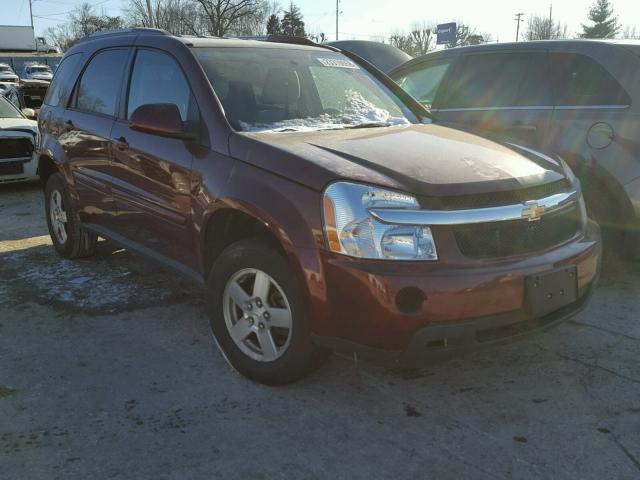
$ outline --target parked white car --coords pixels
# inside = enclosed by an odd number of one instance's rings
[[[53,77],[53,73],[51,69],[48,65],[42,64],[29,64],[24,67],[22,76],[20,77],[24,80],[42,80],[50,82]]]
[[[5,98],[0,95],[0,183],[25,181],[37,176],[37,153],[39,137],[37,122],[27,119],[25,115]]]
[[[6,63],[0,63],[0,83],[17,83],[19,79],[18,75],[14,72],[10,65]]]

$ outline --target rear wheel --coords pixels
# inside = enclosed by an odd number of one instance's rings
[[[55,249],[61,256],[71,259],[92,256],[95,252],[97,241],[97,236],[83,228],[76,211],[72,206],[65,181],[60,173],[55,173],[48,178],[45,189],[45,206],[48,229]]]
[[[317,368],[327,356],[326,352],[312,344],[308,313],[303,294],[286,260],[278,251],[262,242],[253,239],[244,240],[232,245],[225,250],[213,267],[209,278],[207,306],[213,332],[219,347],[226,359],[237,371],[251,379],[265,384],[280,385],[298,380]]]

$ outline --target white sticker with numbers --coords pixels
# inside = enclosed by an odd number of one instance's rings
[[[326,58],[316,58],[323,66],[328,67],[340,68],[357,69],[361,68],[356,64],[350,60],[346,59]]]

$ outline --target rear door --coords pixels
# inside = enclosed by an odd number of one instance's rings
[[[191,231],[191,168],[196,141],[165,137],[129,129],[129,118],[140,105],[168,103],[177,105],[183,121],[196,132],[199,127],[199,113],[188,82],[179,63],[168,53],[155,49],[139,48],[135,54],[128,86],[124,91],[124,101],[120,118],[116,121],[111,136],[113,155],[113,192],[118,212],[116,231],[129,241],[193,268],[194,254],[193,235]]]
[[[114,48],[100,51],[91,58],[81,74],[69,106],[63,114],[59,143],[65,152],[71,173],[75,184],[80,215],[83,222],[106,226],[111,225],[116,214],[115,207],[110,188],[110,137],[118,106],[118,100],[129,50],[125,48]]]
[[[548,52],[539,50],[513,52],[495,52],[463,55],[449,75],[443,91],[439,92],[439,104],[433,109],[436,119],[465,129],[493,134],[502,139],[537,148],[546,148],[548,141],[547,135],[553,110],[552,94],[548,63]]]

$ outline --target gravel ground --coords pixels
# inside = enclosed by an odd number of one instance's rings
[[[42,195],[37,184],[0,186],[0,479],[128,479],[395,478],[480,479],[521,478],[640,479],[640,263],[610,266],[588,310],[553,330],[521,342],[412,371],[390,370],[334,355],[322,369],[306,380],[280,389],[253,384],[231,371],[215,348],[203,310],[200,292],[183,279],[102,241],[97,258],[73,262],[60,259],[51,247],[42,211]]]

